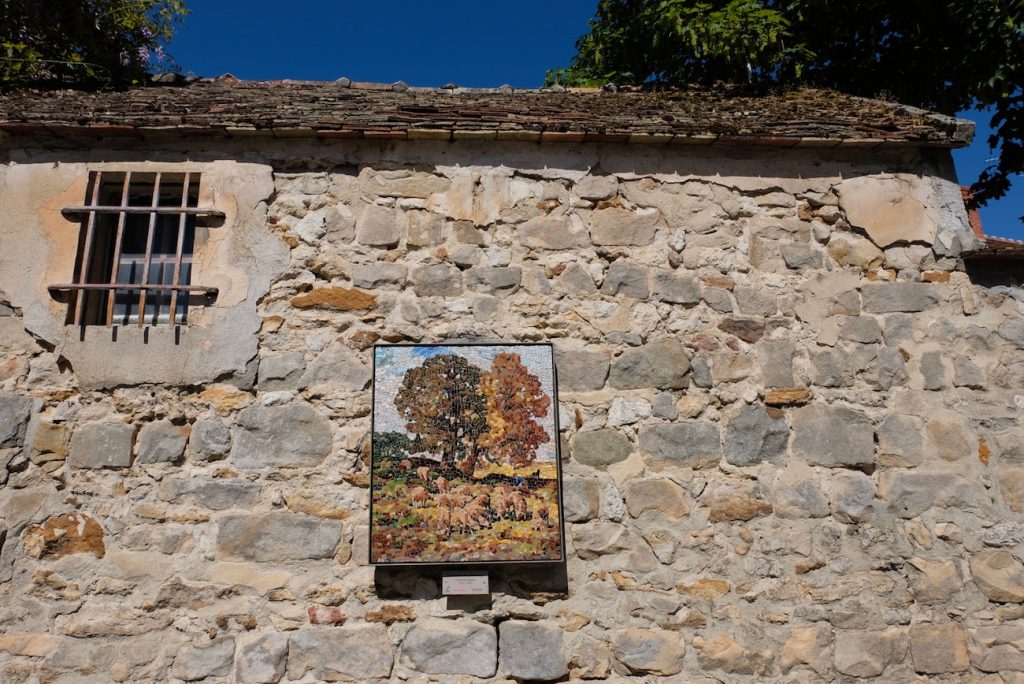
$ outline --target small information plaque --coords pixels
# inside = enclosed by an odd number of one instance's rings
[[[477,573],[471,574],[462,573],[458,574],[444,574],[442,580],[442,595],[489,595],[489,578],[487,573]]]

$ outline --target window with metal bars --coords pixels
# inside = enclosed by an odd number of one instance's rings
[[[198,204],[200,173],[153,173],[96,171],[90,173],[85,205],[64,208],[65,215],[77,217],[81,223],[74,282],[51,286],[49,290],[67,295],[69,304],[67,323],[77,325],[181,325],[186,323],[190,306],[215,298],[218,289],[190,284],[197,219],[224,216],[221,212],[200,208]]]

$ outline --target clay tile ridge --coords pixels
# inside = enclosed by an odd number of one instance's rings
[[[405,139],[500,140],[551,142],[610,142],[705,145],[710,144],[792,147],[796,146],[872,148],[882,146],[961,148],[971,142],[974,123],[886,101],[866,99],[826,90],[804,89],[755,94],[735,87],[691,88],[652,92],[634,88],[568,89],[559,86],[524,90],[505,85],[495,88],[465,88],[452,83],[441,87],[417,87],[403,83],[361,83],[344,77],[332,82],[293,81],[242,81],[229,74],[202,79],[157,75],[152,84],[123,91],[27,90],[0,94],[0,129],[9,135],[42,135],[83,136],[168,134],[259,135],[291,137]]]

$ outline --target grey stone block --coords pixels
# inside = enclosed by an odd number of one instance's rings
[[[662,463],[681,467],[700,468],[708,468],[717,466],[722,456],[719,428],[717,424],[705,421],[684,421],[671,424],[653,425],[640,429],[640,442],[641,450]]]
[[[632,443],[619,431],[612,429],[602,429],[600,430],[578,433],[571,439],[571,452],[573,460],[594,467],[603,469],[612,464],[626,459],[633,450]]]
[[[299,379],[305,369],[305,357],[302,352],[294,351],[261,358],[258,371],[258,386],[261,391],[287,390],[297,388]]]
[[[217,554],[223,559],[265,562],[329,558],[333,556],[341,539],[341,522],[290,513],[269,513],[264,515],[232,514],[220,519],[217,535]]]
[[[33,402],[31,397],[15,392],[0,392],[0,447],[18,447],[23,444],[26,430],[31,413]]]
[[[689,384],[687,375],[690,369],[689,355],[684,345],[676,340],[661,339],[640,347],[628,349],[612,361],[609,381],[611,386],[620,389],[639,389],[646,388],[669,389],[685,389]]]
[[[76,468],[112,468],[129,467],[131,463],[132,445],[135,429],[133,425],[119,424],[95,423],[82,426],[73,432],[68,460],[69,465]]]
[[[540,622],[517,620],[507,620],[499,625],[499,651],[500,655],[499,668],[506,675],[520,679],[548,681],[560,679],[568,674],[567,661],[563,646],[563,629],[556,625]]]
[[[138,453],[136,462],[142,464],[150,464],[162,462],[173,463],[182,459],[190,430],[189,426],[178,426],[166,421],[157,421],[143,426],[139,433],[138,440]]]
[[[863,285],[861,289],[864,311],[872,313],[912,312],[925,311],[935,306],[938,302],[938,297],[933,287],[927,283],[905,282],[896,282],[892,283],[871,283]]]
[[[792,411],[793,444],[793,454],[809,464],[830,467],[862,466],[874,464],[875,449],[872,426],[866,415],[860,411],[846,407],[814,404]]]
[[[492,677],[497,669],[497,634],[492,626],[466,619],[452,621],[432,618],[418,621],[407,634],[402,644],[400,658],[403,665],[427,674],[455,675],[470,675],[483,678]]]
[[[741,408],[729,418],[725,426],[724,439],[725,458],[729,463],[739,466],[751,466],[763,462],[778,463],[784,459],[789,436],[789,429],[780,411],[778,417],[774,417],[762,406],[748,405]]]
[[[386,627],[380,624],[335,627],[325,631],[299,630],[290,633],[287,672],[290,680],[299,680],[309,672],[316,681],[365,681],[388,677],[391,673],[394,657]]]
[[[249,407],[240,412],[235,428],[231,457],[236,467],[246,469],[269,467],[305,467],[319,465],[329,454],[332,443],[331,422],[306,404],[265,407]]]
[[[554,355],[559,389],[570,391],[592,391],[601,389],[604,385],[609,372],[610,362],[610,353],[604,349],[587,349],[581,350],[569,349],[559,346],[555,350]]]
[[[189,438],[189,449],[190,457],[197,461],[207,461],[216,460],[223,457],[231,450],[231,434],[229,428],[220,421],[215,419],[204,419],[194,422]]]

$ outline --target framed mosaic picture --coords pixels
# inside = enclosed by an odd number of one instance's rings
[[[370,529],[370,562],[374,564],[434,564],[562,561],[564,554],[555,368],[551,344],[465,344],[379,345],[374,347],[372,423]]]

